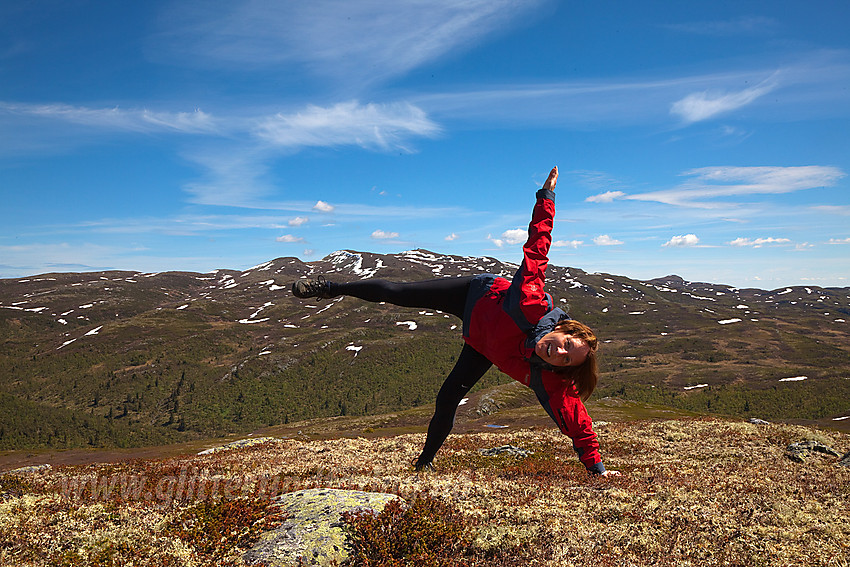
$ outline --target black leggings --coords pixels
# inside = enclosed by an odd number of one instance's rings
[[[458,278],[443,278],[418,282],[398,283],[375,279],[369,279],[346,283],[331,283],[331,292],[335,295],[346,295],[374,302],[387,302],[398,306],[435,309],[463,318],[467,296],[473,276]],[[452,370],[445,380],[437,396],[435,412],[429,425],[426,443],[417,461],[417,466],[429,465],[452,429],[458,404],[480,378],[485,374],[492,364],[489,360],[470,346],[465,344]]]
[[[415,282],[401,283],[378,279],[367,279],[346,283],[331,283],[330,287],[332,295],[345,295],[359,298],[372,302],[385,302],[405,307],[429,308],[452,314],[462,319],[469,287],[474,276],[457,278],[442,278]]]

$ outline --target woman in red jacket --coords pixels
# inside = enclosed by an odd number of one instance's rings
[[[511,377],[533,389],[542,405],[561,430],[570,437],[580,460],[592,474],[620,474],[606,470],[601,459],[597,438],[583,403],[595,388],[598,377],[596,361],[597,339],[589,327],[570,319],[565,312],[553,305],[552,297],[543,290],[554,217],[554,190],[559,172],[555,166],[539,191],[529,227],[523,262],[512,280],[489,274],[459,278],[443,278],[419,282],[399,283],[370,279],[346,283],[333,283],[322,278],[312,281],[299,280],[292,285],[293,294],[300,298],[316,297],[322,299],[345,295],[407,307],[430,308],[453,314],[462,319],[465,344],[453,369],[447,377],[437,396],[435,413],[430,423],[425,446],[415,465],[417,470],[431,469],[433,458],[451,431],[457,407],[472,387],[493,364]]]

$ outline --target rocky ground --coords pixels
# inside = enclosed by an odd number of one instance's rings
[[[440,502],[462,519],[469,541],[448,564],[513,565],[847,565],[850,560],[850,468],[839,465],[840,456],[812,450],[800,463],[785,454],[790,443],[813,440],[843,456],[850,450],[850,434],[791,425],[757,424],[719,419],[683,419],[596,423],[608,467],[624,472],[622,478],[589,478],[575,457],[568,439],[550,427],[535,425],[452,436],[437,458],[438,471],[419,475],[410,466],[425,438],[421,432],[379,437],[267,439],[207,453],[107,464],[61,465],[1,475],[3,497],[0,506],[0,562],[4,565],[238,565],[260,536],[285,520],[279,509],[267,505],[279,494],[315,486],[395,493],[409,502],[423,497]],[[511,445],[532,454],[484,455],[478,450]]]

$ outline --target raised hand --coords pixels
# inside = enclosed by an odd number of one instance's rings
[[[550,172],[547,179],[544,183],[542,188],[550,190],[554,192],[557,181],[558,175],[558,169],[556,165]]]

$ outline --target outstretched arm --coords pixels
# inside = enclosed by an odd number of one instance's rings
[[[548,254],[552,241],[551,234],[554,222],[555,209],[554,200],[555,195],[554,190],[557,181],[558,171],[556,166],[551,171],[543,187],[536,192],[536,200],[528,230],[528,238],[523,247],[523,260],[513,279],[505,302],[504,309],[522,330],[526,331],[537,324],[541,318],[553,308],[551,297],[544,290],[545,274],[548,264]]]
[[[558,169],[554,166],[543,186],[536,194],[537,199],[528,229],[528,239],[523,247],[524,258],[518,275],[521,279],[521,304],[528,319],[533,325],[551,306],[539,312],[541,307],[548,302],[544,291],[545,273],[548,266],[548,255],[552,240],[551,232],[554,224],[555,208],[554,201],[555,195],[554,190],[558,175]]]

